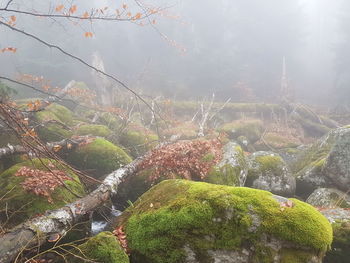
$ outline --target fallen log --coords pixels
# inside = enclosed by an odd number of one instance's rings
[[[102,204],[108,200],[112,195],[116,194],[120,183],[136,173],[138,166],[145,157],[142,157],[135,160],[131,163],[109,174],[98,188],[86,196],[62,207],[62,208],[46,212],[43,216],[37,217],[29,220],[10,230],[1,236],[0,237],[0,263],[10,263],[21,253],[25,250],[28,249],[43,245],[54,236],[63,236],[74,225],[84,219],[84,216],[93,211]]]
[[[58,150],[54,150],[59,148],[59,152],[60,151],[67,150],[74,150],[79,144],[84,142],[87,138],[86,136],[83,136],[72,139],[64,139],[58,142],[53,142],[47,143],[45,144],[46,150],[41,147],[37,147],[37,152],[41,152],[45,150],[54,151],[54,152],[58,151]],[[0,159],[10,156],[16,155],[27,154],[31,157],[38,157],[36,153],[21,145],[12,145],[8,144],[8,146],[1,148],[0,149]]]

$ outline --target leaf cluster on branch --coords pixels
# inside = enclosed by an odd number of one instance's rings
[[[198,180],[204,179],[212,167],[220,161],[222,157],[222,142],[218,139],[205,140],[201,139],[202,140],[186,141],[181,141],[158,148],[152,151],[142,162],[139,167],[140,170],[151,168],[152,169],[152,174],[149,178],[150,181],[155,181],[162,176],[172,178],[175,176],[180,176],[185,179]]]

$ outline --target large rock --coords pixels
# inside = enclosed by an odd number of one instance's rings
[[[76,200],[78,196],[84,196],[84,188],[76,175],[55,161],[47,159],[34,159],[13,166],[0,174],[0,196],[2,197],[0,201],[0,224],[4,227],[10,227],[22,222],[31,217],[37,214],[43,213],[47,210],[50,210],[61,207]],[[65,186],[63,185],[53,188],[55,184],[54,179],[58,176],[56,173],[55,178],[49,178],[40,174],[40,171],[47,172],[49,168],[53,171],[58,170],[71,177],[71,181],[65,177],[63,179]],[[20,176],[16,173],[23,167],[33,169],[33,173],[28,172]],[[38,181],[44,181],[44,184],[37,186]]]
[[[348,263],[350,256],[350,210],[342,208],[333,208],[331,209],[322,209],[321,211],[324,216],[332,223],[333,233],[333,237],[332,250],[328,251],[324,259],[323,263]]]
[[[260,151],[252,154],[249,159],[249,168],[247,180],[245,185],[249,187],[265,190],[272,192],[272,193],[284,196],[294,196],[296,184],[295,179],[290,172],[286,164],[282,158],[278,154],[271,152],[266,152]]]
[[[73,152],[69,152],[65,157],[69,163],[82,170],[86,171],[90,174],[96,177],[100,177],[120,168],[121,167],[131,162],[132,160],[124,151],[124,150],[110,142],[102,138],[97,138],[84,145],[79,146],[78,149]]]
[[[190,263],[224,263],[283,262],[316,262],[321,263],[323,255],[329,248],[332,241],[332,231],[330,223],[315,209],[311,206],[295,199],[288,199],[274,195],[265,191],[239,187],[233,187],[181,180],[168,180],[160,183],[140,197],[138,201],[124,212],[118,221],[126,235],[131,254],[132,262],[139,263],[175,263],[179,262]]]
[[[69,127],[73,124],[73,114],[70,110],[63,106],[58,104],[51,104],[42,111],[37,112],[35,115],[37,122],[44,124],[40,126],[37,129],[38,134],[41,139],[46,142],[58,141],[66,138],[70,138],[73,134]]]
[[[250,143],[254,143],[259,140],[262,135],[264,130],[262,121],[257,119],[249,119],[245,120],[239,120],[229,123],[224,124],[219,130],[220,131],[227,133],[230,139],[233,140],[237,139],[240,136],[244,136],[248,139]]]
[[[306,149],[298,158],[292,166],[293,171],[297,177],[297,194],[301,196],[306,197],[312,193],[316,188],[328,188],[335,187],[346,192],[350,187],[350,127],[343,127],[332,131]]]
[[[90,124],[86,124],[82,123],[84,124],[79,125],[75,131],[75,134],[81,136],[87,135],[103,137],[108,137],[112,132],[107,126],[103,125]]]
[[[187,177],[177,173],[175,169],[176,167],[171,166],[166,169],[167,173],[165,172],[155,179],[154,176],[156,169],[160,166],[165,167],[163,163],[160,164],[154,159],[152,166],[145,169],[141,169],[137,174],[121,184],[116,197],[114,198],[117,200],[116,205],[120,210],[124,210],[128,205],[129,201],[133,202],[154,185],[164,180],[171,179],[184,179],[199,180],[216,184],[235,186],[243,186],[247,177],[248,167],[244,154],[241,148],[237,143],[230,142],[222,147],[222,155],[220,160],[217,164],[213,164],[206,174],[202,176],[191,169],[191,166],[184,166],[184,170],[186,170]],[[187,160],[186,155],[183,162],[198,162],[200,166],[208,162],[212,162],[216,157],[214,152],[209,149],[207,152],[201,152],[201,155],[196,155],[196,149],[193,149],[193,152],[189,152],[185,154],[193,155],[193,159]],[[172,159],[176,159],[181,160],[183,153],[179,151],[176,151]],[[191,141],[180,141],[179,144],[187,143],[191,143]],[[172,162],[172,160],[167,161]]]
[[[314,206],[319,207],[335,207],[350,208],[350,197],[345,193],[339,190],[332,188],[320,188],[316,190],[307,198],[306,202]]]
[[[157,134],[150,130],[140,125],[131,124],[122,134],[119,139],[120,144],[125,147],[132,157],[136,158],[141,156],[151,149],[155,147],[158,143],[159,139]]]

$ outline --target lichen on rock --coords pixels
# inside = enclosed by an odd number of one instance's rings
[[[283,160],[278,154],[271,152],[266,152],[260,151],[252,154],[249,158],[249,167],[247,179],[245,186],[251,187],[264,190],[270,191],[273,193],[278,194],[284,196],[293,196],[295,191],[296,184],[295,179],[290,172],[286,164]]]

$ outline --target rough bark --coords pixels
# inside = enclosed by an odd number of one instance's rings
[[[143,158],[139,158],[124,167],[117,170],[108,175],[100,186],[88,195],[78,200],[59,209],[46,212],[44,215],[27,221],[3,234],[0,238],[0,263],[8,263],[15,259],[17,255],[27,249],[33,248],[46,243],[49,237],[54,234],[64,235],[73,225],[83,220],[84,216],[94,210],[106,201],[117,192],[118,186],[120,183],[137,172],[137,168]]]

